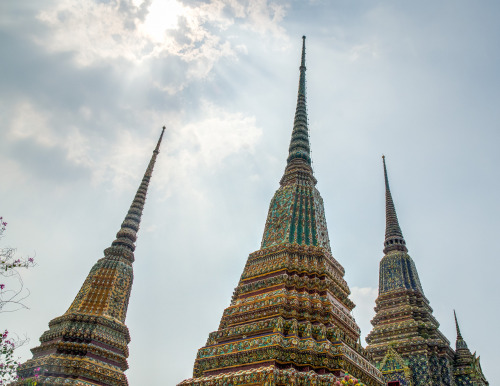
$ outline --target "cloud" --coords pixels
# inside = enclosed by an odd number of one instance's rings
[[[206,77],[216,61],[223,57],[237,56],[241,46],[234,49],[229,41],[221,39],[220,32],[227,29],[238,21],[244,29],[249,29],[262,35],[268,35],[285,38],[284,28],[280,26],[285,14],[285,7],[266,0],[260,0],[247,4],[234,0],[217,0],[192,6],[173,0],[160,0],[138,1],[114,0],[103,2],[98,2],[91,0],[63,0],[51,9],[38,13],[38,20],[50,29],[49,37],[35,37],[36,42],[54,52],[73,52],[75,62],[80,66],[84,67],[108,60],[117,60],[122,59],[137,65],[151,58],[170,56],[179,58],[189,65],[187,72],[187,79],[198,79]]]
[[[36,175],[57,178],[58,174],[67,178],[78,176],[92,165],[92,161],[89,155],[89,147],[88,142],[77,127],[73,126],[67,127],[65,131],[59,132],[54,131],[51,126],[52,116],[49,112],[41,110],[26,100],[15,104],[12,110],[3,123],[7,130],[5,138],[5,151],[20,164],[24,166]]]
[[[263,35],[269,33],[272,35],[283,38],[285,37],[285,30],[280,24],[283,20],[286,13],[286,5],[275,3],[277,2],[269,2],[266,0],[257,0],[248,3],[246,11],[248,16],[248,21],[247,26],[253,30],[258,32]]]
[[[221,42],[218,36],[204,27],[205,23],[224,24],[228,23],[216,12],[216,7],[207,5],[198,9],[186,7],[174,0],[153,0],[135,4],[124,0],[117,0],[105,2],[66,0],[57,4],[54,8],[40,12],[37,19],[50,30],[48,38],[35,38],[39,45],[43,45],[53,52],[71,52],[77,65],[84,67],[98,64],[107,61],[118,61],[123,60],[137,66],[149,59],[168,56],[178,57],[188,64],[188,77],[197,79],[205,76],[220,57],[234,55],[228,42]]]
[[[172,139],[167,148],[174,150],[168,161],[179,166],[165,177],[181,181],[188,175],[197,174],[200,169],[209,172],[220,167],[225,159],[240,152],[251,152],[261,133],[252,115],[237,112],[238,108],[222,109],[210,93],[220,94],[220,89],[202,90],[205,85],[198,81],[218,76],[213,65],[223,57],[234,58],[249,53],[245,41],[240,39],[233,41],[220,37],[220,33],[239,20],[240,27],[270,17],[278,24],[280,17],[274,16],[273,5],[266,14],[267,1],[255,8],[239,6],[237,2],[214,1],[192,7],[176,2],[177,26],[166,32],[165,39],[160,41],[147,32],[148,15],[155,10],[155,1],[111,1],[105,2],[65,0],[37,13],[37,35],[13,35],[22,54],[30,53],[25,63],[39,62],[40,72],[26,68],[29,79],[23,86],[27,93],[18,88],[15,94],[5,91],[3,97],[7,102],[3,119],[10,151],[29,144],[32,154],[37,154],[49,164],[66,164],[69,169],[76,167],[89,173],[93,184],[108,183],[114,189],[129,188],[149,156],[160,127],[166,123]],[[43,176],[34,164],[26,161],[26,155],[20,153],[12,158],[30,175]],[[7,67],[14,72],[18,66],[12,58]],[[238,19],[235,15],[246,17],[253,14],[249,22]],[[49,161],[47,155],[57,156],[58,161]],[[70,180],[73,173],[64,172]],[[37,94],[30,92],[35,87]],[[58,79],[49,83],[47,79]]]
[[[164,147],[167,154],[162,162],[167,164],[164,170],[168,171],[163,182],[158,182],[170,189],[181,186],[185,187],[194,184],[196,179],[206,175],[215,173],[230,156],[243,152],[252,153],[257,142],[262,134],[261,128],[257,127],[255,117],[238,112],[229,112],[211,102],[203,100],[200,109],[201,119],[192,121],[174,128],[167,130]]]
[[[349,54],[349,60],[354,61],[358,60],[361,58],[377,58],[379,54],[376,42],[370,42],[372,43],[367,43],[355,45],[350,49]]]
[[[181,191],[185,194],[190,185],[194,194],[198,191],[197,181],[203,177],[217,172],[228,158],[239,153],[252,153],[262,133],[261,128],[257,127],[255,117],[238,112],[230,112],[212,102],[201,100],[199,115],[192,117],[182,111],[177,114],[155,112],[148,110],[131,112],[131,120],[136,122],[145,121],[167,122],[167,128],[161,151],[162,155],[158,161],[165,165],[160,168],[164,171],[156,176],[158,186],[169,194],[173,191]],[[98,151],[89,148],[86,157],[92,159],[92,179],[94,183],[101,183],[105,181],[112,181],[113,189],[134,188],[137,181],[137,176],[142,174],[151,154],[160,131],[160,126],[145,133],[141,130],[137,131],[121,131],[117,128],[114,141],[107,143],[105,152],[102,148]]]
[[[59,173],[67,182],[86,175],[95,185],[109,180],[114,188],[128,188],[142,172],[142,160],[149,155],[153,148],[150,136],[141,131],[124,131],[119,123],[109,124],[110,129],[107,133],[89,130],[89,126],[109,123],[110,117],[93,117],[99,114],[86,106],[82,106],[74,116],[74,122],[66,126],[65,121],[60,119],[58,111],[52,113],[29,100],[12,103],[11,109],[0,121],[6,129],[4,150],[26,173],[40,179],[46,178],[56,178]],[[160,114],[144,111],[139,111],[127,116],[132,121],[144,120],[144,115],[149,115],[160,122],[168,115],[173,123],[175,117],[167,113]],[[92,123],[86,121],[94,119]]]
[[[105,2],[97,2],[93,0],[63,0],[53,7],[39,12],[36,18],[45,31],[30,37],[37,45],[52,54],[68,54],[79,71],[91,68],[110,73],[112,81],[120,80],[124,86],[152,83],[159,92],[174,96],[199,80],[204,80],[211,77],[215,65],[222,59],[237,60],[239,56],[248,54],[248,49],[241,36],[247,30],[267,38],[272,37],[282,41],[288,40],[281,24],[285,13],[285,7],[263,0],[248,4],[232,0],[217,0],[194,5],[173,0],[157,0],[141,1],[112,0]],[[235,31],[225,37],[230,27]]]
[[[98,132],[94,134],[76,124],[62,129],[55,116],[39,109],[27,100],[15,105],[11,120],[4,125],[9,128],[6,138],[13,158],[39,176],[47,174],[41,172],[40,167],[48,172],[56,170],[70,178],[72,168],[85,169],[91,176],[91,182],[97,185],[109,180],[114,189],[126,189],[133,188],[137,181],[137,175],[141,175],[154,147],[155,141],[160,132],[160,126],[146,133],[141,130],[121,130],[120,125],[113,125],[114,129],[105,135]],[[168,128],[162,150],[167,172],[158,177],[160,184],[174,183],[170,187],[178,188],[195,183],[203,175],[214,173],[223,166],[226,159],[231,156],[242,152],[251,153],[262,133],[261,128],[257,127],[255,117],[238,112],[230,112],[211,102],[202,100],[198,117],[190,118],[182,113],[175,115],[166,112],[162,113],[146,110],[127,113],[130,120],[136,122],[151,120],[159,122],[168,122]],[[85,119],[92,116],[93,112],[83,105],[79,112]],[[45,160],[38,166],[27,160],[36,157]],[[30,151],[20,151],[24,148]]]

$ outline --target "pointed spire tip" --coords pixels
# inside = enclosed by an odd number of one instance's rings
[[[455,323],[456,325],[457,337],[461,337],[461,334],[458,322],[456,313],[455,309],[453,310],[454,314]]]
[[[457,318],[456,312],[454,309],[454,316],[456,327],[457,338],[456,339],[456,349],[468,349],[467,345],[461,334],[460,328],[459,325]]]
[[[135,242],[137,238],[137,233],[139,229],[149,183],[159,150],[163,135],[166,127],[164,125],[162,131],[147,168],[141,183],[127,214],[116,236],[116,239],[112,242],[111,249],[114,247],[122,247],[128,250],[128,257],[133,263],[133,253],[135,249]],[[104,251],[109,253],[110,247]]]
[[[405,242],[398,220],[394,204],[390,190],[386,165],[385,160],[385,155],[382,156],[383,161],[384,177],[385,181],[386,211],[386,228],[384,245],[384,249],[383,251],[385,254],[391,251],[398,251],[407,252],[406,242]]]
[[[316,184],[316,181],[313,175],[311,163],[309,136],[306,101],[306,69],[305,56],[306,52],[305,43],[305,36],[303,36],[301,59],[299,70],[299,85],[298,89],[296,110],[289,149],[289,155],[287,159],[287,165],[284,176],[280,182],[282,185],[294,180],[298,175],[295,171],[300,170],[296,167],[303,168],[305,178],[309,183]]]

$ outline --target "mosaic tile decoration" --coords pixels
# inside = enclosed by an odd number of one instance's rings
[[[351,314],[354,304],[349,298],[350,290],[344,278],[344,269],[332,256],[322,199],[317,189],[311,166],[305,97],[305,39],[303,43],[297,106],[287,162],[279,188],[271,201],[260,249],[249,256],[238,285],[234,291],[230,306],[225,309],[218,330],[211,333],[205,346],[199,349],[194,365],[193,378],[183,381],[181,385],[332,385],[350,384],[383,385],[381,373],[372,363],[359,343],[360,330]]]
[[[373,328],[366,338],[368,345],[366,349],[382,373],[386,382],[399,381],[401,385],[427,386],[432,385],[487,385],[488,383],[480,370],[480,365],[473,367],[474,360],[461,338],[457,322],[457,350],[454,352],[445,336],[439,331],[439,324],[432,314],[433,310],[423,291],[415,264],[409,254],[398,220],[389,186],[385,157],[383,157],[383,162],[386,192],[386,237],[384,243],[384,256],[380,262],[379,281],[379,292],[375,308],[376,314],[372,321]]]
[[[32,349],[33,358],[19,366],[18,373],[21,380],[14,385],[34,384],[41,385],[102,385],[125,386],[129,384],[124,373],[128,368],[127,360],[130,337],[125,321],[133,279],[133,268],[135,244],[149,184],[165,129],[164,127],[144,176],[130,208],[112,245],[104,251],[104,257],[94,265],[73,302],[65,314],[50,321],[49,330],[44,332],[40,338],[41,345]]]

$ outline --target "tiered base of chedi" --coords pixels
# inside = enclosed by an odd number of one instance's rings
[[[415,386],[420,385],[454,385],[453,378],[453,363],[454,353],[450,346],[449,342],[439,330],[439,324],[433,316],[429,302],[421,291],[405,290],[379,295],[375,309],[377,313],[373,320],[374,328],[366,339],[369,344],[367,348],[383,374],[387,382],[397,382],[401,385]]]
[[[199,350],[194,369],[194,379],[185,380],[180,385],[258,384],[267,385],[307,385],[314,379],[317,385],[332,385],[343,380],[346,373],[368,385],[382,385],[380,373],[367,359],[365,350],[358,344],[359,329],[349,312],[355,306],[347,297],[349,290],[344,280],[342,267],[320,247],[287,244],[257,251],[250,255],[239,285],[236,289],[231,305],[225,311],[218,331],[211,333],[205,347]]]
[[[305,96],[305,39],[303,45],[297,106],[285,173],[271,202],[261,248],[250,255],[229,307],[225,310],[218,330],[211,333],[205,346],[198,351],[192,378],[184,381],[179,385],[326,385],[356,384],[365,385],[383,385],[382,375],[369,360],[365,351],[359,343],[360,330],[350,313],[355,304],[348,298],[350,291],[344,279],[344,269],[332,256],[324,212],[323,201],[317,189],[311,166]]]
[[[342,377],[338,377],[332,374],[319,374],[312,370],[308,372],[303,372],[293,369],[280,369],[274,366],[267,367],[261,367],[255,370],[243,370],[230,373],[185,380],[179,385],[187,385],[200,386],[204,385],[217,386],[227,385],[244,386],[270,386],[274,385],[283,386],[297,386],[301,385],[328,386],[339,386],[344,385],[361,386],[365,384],[348,374]]]

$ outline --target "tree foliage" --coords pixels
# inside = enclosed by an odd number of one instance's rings
[[[34,258],[15,258],[16,249],[9,247],[2,247],[0,250],[0,313],[5,312],[12,312],[28,308],[23,302],[28,297],[30,293],[25,287],[20,272],[21,269],[27,269],[35,266]],[[19,364],[18,360],[14,356],[14,350],[18,347],[25,343],[28,339],[22,339],[9,337],[9,331],[5,330],[0,336],[0,385],[6,385],[17,379],[17,368]],[[0,238],[2,238],[6,229],[8,223],[0,216]]]

